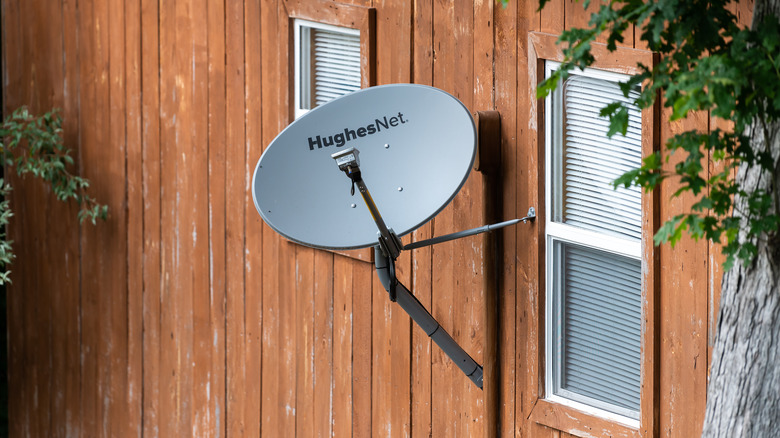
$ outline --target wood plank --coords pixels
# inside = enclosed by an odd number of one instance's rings
[[[195,374],[192,365],[194,354],[193,340],[195,273],[199,264],[195,247],[197,235],[196,220],[195,183],[194,164],[189,163],[194,160],[194,93],[195,79],[194,56],[192,42],[194,25],[190,5],[180,1],[173,9],[174,45],[172,70],[169,74],[172,81],[172,101],[175,120],[172,132],[176,137],[168,145],[175,154],[169,163],[176,170],[173,182],[175,197],[169,206],[173,219],[170,231],[173,235],[171,267],[171,301],[173,308],[174,352],[176,361],[170,365],[175,372],[173,392],[174,428],[180,435],[192,434],[195,426],[193,413]]]
[[[642,314],[641,365],[640,412],[640,435],[645,436],[656,436],[659,430],[657,408],[660,404],[660,362],[661,358],[660,331],[660,281],[661,275],[660,252],[653,242],[653,236],[660,226],[661,204],[660,191],[656,190],[650,193],[643,193],[642,200],[642,258],[644,265],[642,282],[643,286]],[[642,111],[642,156],[648,156],[661,148],[660,122],[660,104]],[[650,65],[658,59],[653,54],[651,60],[643,64]]]
[[[592,1],[587,9],[584,8],[584,3],[573,0],[557,0],[556,8],[552,11],[557,17],[561,17],[559,21],[563,24],[565,29],[580,28],[585,29],[590,27],[589,24],[592,14],[596,13],[605,4],[609,3],[605,1]],[[617,46],[628,47],[635,47],[635,30],[633,26],[629,26],[627,30],[623,33],[623,42],[617,42]],[[545,20],[543,19],[542,31],[551,33],[560,34],[563,28],[558,27],[557,23],[548,27],[544,26]],[[605,32],[595,40],[603,43],[607,43],[607,32]],[[564,10],[558,10],[561,6]],[[645,48],[643,45],[637,48]],[[640,35],[636,35],[637,40]]]
[[[412,393],[411,429],[412,435],[432,436],[432,346],[432,342],[425,332],[418,327],[412,327],[411,375]],[[412,79],[415,84],[433,85],[433,1],[416,1],[414,5]],[[432,250],[429,246],[412,251],[412,277],[410,286],[417,298],[426,309],[432,310]],[[412,240],[417,241],[432,238],[433,220],[412,232]]]
[[[353,275],[352,280],[353,338],[352,349],[352,389],[353,393],[352,418],[352,436],[371,436],[372,426],[372,405],[374,401],[372,397],[372,334],[373,330],[372,303],[376,292],[372,290],[372,266],[363,262],[353,261],[352,266]]]
[[[673,250],[668,244],[660,247],[660,262],[664,269],[661,274],[660,318],[661,322],[659,342],[665,347],[661,350],[660,365],[660,432],[666,436],[694,436],[700,434],[705,412],[708,350],[707,344],[708,312],[707,298],[708,270],[708,244],[704,241],[696,242],[686,235],[676,245]],[[669,117],[669,110],[665,108],[662,112],[661,136],[664,141],[676,133],[691,129],[707,130],[708,118],[707,113],[694,113],[684,120],[673,122],[665,122]],[[694,201],[692,196],[686,195],[670,200],[671,193],[679,187],[669,180],[661,186],[660,199],[666,200],[661,206],[661,220],[665,221],[675,215],[687,210]],[[675,154],[667,165],[672,166],[682,158],[680,154]]]
[[[178,243],[175,238],[176,222],[176,181],[179,170],[176,166],[177,149],[175,116],[177,111],[175,73],[178,69],[175,62],[176,50],[176,18],[175,3],[160,3],[159,8],[160,31],[159,38],[160,116],[160,193],[161,262],[160,321],[161,330],[160,357],[160,413],[158,427],[160,436],[171,436],[187,433],[179,429],[180,419],[177,400],[181,371],[178,365],[180,343],[177,310],[180,306],[176,300],[178,295],[176,276],[176,251]]]
[[[277,409],[280,387],[280,383],[275,374],[276,370],[280,365],[279,347],[276,343],[275,332],[279,331],[279,296],[278,291],[281,286],[274,263],[262,264],[262,301],[263,305],[262,326],[262,390],[261,431],[266,434],[279,435],[279,415]],[[286,67],[279,64],[278,50],[262,50],[267,47],[278,47],[278,40],[280,33],[279,13],[277,9],[282,6],[276,1],[268,1],[261,10],[261,28],[263,44],[261,48],[263,66],[275,66],[266,70],[261,79],[263,84],[262,108],[271,108],[280,103],[278,89],[281,85],[279,81]],[[278,247],[282,242],[276,233],[263,224],[263,259],[278,261]],[[263,111],[262,120],[263,144],[267,146],[273,138],[269,133],[278,131],[280,115]],[[286,107],[278,112],[287,111]]]
[[[141,43],[141,0],[126,0],[124,13],[125,43],[125,67],[126,134],[127,190],[127,288],[128,293],[127,308],[127,361],[126,414],[128,418],[121,433],[125,436],[142,435],[143,407],[143,281],[143,245],[137,243],[143,242],[143,218],[144,214],[142,140],[142,81],[141,62],[142,58]]]
[[[102,314],[106,322],[104,327],[110,327],[109,336],[103,336],[106,354],[99,356],[100,367],[109,369],[110,388],[101,388],[102,396],[110,398],[108,416],[104,420],[103,430],[114,436],[126,435],[131,429],[131,420],[128,415],[127,385],[128,355],[128,308],[127,259],[128,255],[127,234],[127,211],[121,207],[126,204],[125,191],[127,165],[126,106],[125,25],[124,8],[117,5],[100,11],[98,15],[98,29],[105,27],[108,35],[99,35],[100,44],[108,44],[109,79],[108,102],[109,122],[108,144],[112,145],[111,150],[100,144],[90,145],[109,153],[102,154],[92,165],[113,168],[114,172],[92,179],[95,185],[107,186],[111,190],[112,206],[111,219],[117,220],[115,243],[115,252],[101,254],[103,261],[110,259],[108,270],[102,274],[98,284],[116,293],[102,295],[109,299],[109,311]],[[104,235],[96,243],[105,248]],[[106,184],[102,181],[121,181],[123,184]],[[106,166],[106,161],[112,161],[111,165]]]
[[[277,410],[279,394],[281,390],[281,384],[276,375],[278,369],[281,365],[279,350],[275,334],[279,329],[279,290],[280,284],[278,271],[274,264],[263,264],[263,331],[262,338],[263,342],[262,349],[262,396],[261,429],[264,433],[276,434],[279,429]],[[278,246],[283,243],[279,237],[265,229],[265,237],[263,241],[263,250],[264,258],[268,260],[278,260]]]
[[[448,300],[451,306],[450,315],[442,319],[442,325],[477,363],[483,363],[482,350],[482,319],[484,303],[482,285],[482,256],[478,238],[453,241],[449,248],[434,248],[434,270],[452,277],[451,287],[437,289],[434,281],[434,307]],[[473,113],[475,109],[475,77],[474,14],[472,2],[455,1],[453,5],[451,35],[447,50],[452,51],[451,57],[444,60],[450,69],[435,77],[438,86],[450,91]],[[441,383],[450,386],[449,390],[441,389],[451,394],[451,412],[447,421],[451,422],[455,434],[465,436],[484,436],[481,404],[482,392],[448,359],[449,380]],[[443,214],[449,214],[449,225],[438,229],[442,232],[450,232],[480,226],[482,183],[480,176],[471,175]],[[444,258],[450,259],[440,267],[436,267],[435,263]]]
[[[210,433],[214,436],[225,436],[227,432],[227,425],[225,420],[226,400],[226,286],[227,274],[226,257],[226,157],[226,22],[224,2],[212,2],[208,3],[208,65],[209,69],[208,104],[208,162],[209,166],[208,183],[209,210],[210,292],[210,329],[209,344],[213,350],[211,356],[210,369],[208,409],[211,426]]]
[[[279,354],[280,360],[279,367],[275,370],[280,388],[275,405],[270,406],[270,413],[279,417],[278,436],[289,436],[295,434],[298,400],[296,396],[296,386],[295,359],[298,346],[296,337],[288,335],[296,332],[296,310],[298,306],[298,295],[289,293],[295,289],[295,249],[297,245],[284,241],[279,245],[278,258],[278,271],[279,287],[276,292],[280,295],[279,300],[279,330],[275,333],[278,349],[274,354]]]
[[[161,385],[164,374],[161,368],[161,349],[162,343],[161,308],[163,278],[162,274],[161,181],[160,116],[161,112],[159,75],[160,71],[160,12],[157,0],[141,0],[141,40],[142,60],[141,64],[143,128],[142,139],[143,170],[143,291],[143,377],[143,436],[149,436],[159,433],[162,413],[161,398]]]
[[[388,296],[376,275],[372,273],[374,295],[373,308],[374,323],[373,328],[374,369],[372,389],[374,398],[372,420],[373,435],[408,436],[411,432],[411,318],[397,305],[389,301]],[[408,83],[411,79],[412,27],[412,1],[374,1],[376,9],[376,39],[384,43],[376,44],[376,73],[377,83]],[[396,261],[397,277],[403,284],[410,285],[411,259],[409,254],[404,254]]]
[[[51,306],[55,292],[55,277],[43,276],[39,283],[39,288],[27,305],[32,305],[27,314],[35,317],[30,322],[36,325],[38,343],[29,345],[36,363],[35,372],[34,414],[33,421],[37,422],[37,429],[43,434],[53,434],[52,425],[46,417],[51,414],[52,404],[56,403],[55,392],[59,392],[52,362],[57,356],[53,350],[58,348],[58,338],[53,332],[54,327],[52,319],[57,316],[58,309]],[[58,80],[57,68],[47,61],[45,57],[54,54],[52,48],[60,36],[55,26],[34,25],[27,33],[30,42],[37,45],[37,50],[30,57],[33,65],[30,89],[32,100],[29,104],[31,109],[38,115],[54,104],[50,99],[58,84],[52,83]],[[59,209],[44,189],[37,195],[43,215],[30,218],[34,233],[42,233],[41,245],[43,253],[31,253],[33,263],[60,263],[58,255],[52,254],[57,249],[48,237],[51,230],[48,218]],[[53,276],[63,275],[56,267],[52,271]],[[44,186],[36,182],[36,187]],[[33,234],[27,238],[35,238]],[[38,254],[46,254],[45,258]]]
[[[26,260],[18,260],[8,268],[12,269],[28,262],[32,266],[46,266],[46,275],[36,281],[39,288],[25,298],[26,305],[33,307],[37,320],[33,322],[40,342],[26,346],[33,351],[36,389],[33,393],[33,421],[37,422],[31,429],[50,436],[64,436],[66,430],[63,426],[71,409],[66,404],[66,397],[71,398],[78,389],[66,376],[68,368],[78,372],[78,263],[70,262],[78,260],[78,227],[75,204],[58,202],[48,189],[39,190],[44,186],[28,178],[29,184],[22,181],[14,184],[14,190],[23,193],[24,186],[34,185],[33,196],[25,196],[22,202],[39,202],[43,215],[24,218],[18,215],[11,219],[31,222],[30,233],[13,243],[15,251],[27,241],[40,239],[41,252],[30,252]],[[26,102],[35,115],[39,115],[55,107],[62,107],[65,82],[62,52],[64,41],[64,26],[61,6],[45,7],[39,4],[29,4],[39,19],[27,26],[25,38],[32,44],[35,50],[29,53],[27,62],[32,64],[31,80],[27,86],[31,101]],[[75,116],[65,127],[72,130],[66,139],[72,140],[76,135],[77,120]],[[33,275],[41,275],[36,269],[26,271]],[[14,212],[18,203],[12,203]]]
[[[580,28],[590,28],[589,23],[591,15],[599,11],[603,4],[609,4],[605,1],[592,1],[587,9],[584,8],[584,3],[573,0],[564,0],[564,25],[565,29]],[[634,28],[630,26],[623,34],[623,41],[617,43],[618,46],[627,47],[634,47]],[[597,37],[596,41],[603,43],[607,43],[607,32]],[[555,29],[553,33],[560,33],[560,29]]]
[[[332,321],[333,325],[332,354],[332,437],[352,437],[352,384],[353,366],[352,362],[353,320],[352,286],[353,276],[353,263],[345,257],[335,255],[334,259],[333,286],[333,312]]]
[[[314,408],[313,423],[314,436],[334,436],[332,428],[334,415],[333,406],[333,392],[332,388],[334,363],[333,352],[334,322],[334,257],[338,257],[329,252],[321,251],[315,251],[314,258],[314,284],[313,288],[314,300],[314,329],[313,404]]]
[[[518,183],[514,182],[515,175],[520,175],[516,156],[519,138],[517,125],[518,102],[523,102],[517,93],[518,83],[523,84],[522,78],[517,74],[528,70],[525,61],[527,49],[518,54],[519,49],[527,47],[520,40],[518,45],[518,23],[524,26],[520,35],[525,35],[526,21],[518,18],[518,2],[510,2],[506,8],[495,8],[495,107],[501,114],[501,136],[502,172],[507,178],[503,180],[502,201],[504,208],[504,219],[516,217]],[[500,369],[499,384],[501,388],[499,403],[499,435],[505,437],[516,436],[519,432],[520,421],[515,420],[516,392],[516,376],[522,361],[516,360],[516,324],[515,315],[516,309],[515,266],[517,262],[515,251],[515,236],[518,231],[515,227],[502,230],[499,238],[503,250],[502,271],[500,275],[499,312],[499,331]]]
[[[243,2],[238,0],[227,0],[225,4],[226,59],[226,157],[225,161],[226,245],[226,408],[227,436],[243,436],[248,424],[246,416],[247,378],[246,359],[246,285],[244,276],[245,256],[244,240],[245,220],[243,196],[230,195],[245,192],[245,116],[245,45],[243,28],[244,20]]]
[[[192,371],[191,416],[191,435],[196,436],[203,435],[215,428],[209,408],[211,364],[213,351],[213,344],[210,324],[211,320],[210,271],[208,173],[209,144],[208,140],[209,102],[208,3],[204,0],[191,0],[187,16],[192,27],[184,34],[190,54],[184,59],[190,62],[191,84],[186,92],[191,94],[189,101],[190,125],[185,127],[191,134],[185,158],[189,180],[189,190],[190,215],[187,219],[188,243],[192,255],[188,262],[187,274],[192,277],[191,302],[192,309],[191,326],[183,329],[191,331],[191,366]]]
[[[416,326],[412,328],[411,378],[412,394],[411,431],[413,435],[432,436],[431,418],[432,414],[432,375],[432,348],[437,348],[423,330]],[[415,249],[412,255],[412,280],[411,285],[415,296],[426,309],[432,309],[432,251],[430,247]],[[432,224],[426,224],[413,232],[413,240],[418,241],[427,239],[432,237]]]
[[[63,250],[65,274],[58,280],[62,285],[61,292],[54,294],[62,296],[62,303],[52,302],[53,309],[59,309],[64,318],[56,332],[64,339],[65,349],[64,366],[62,370],[54,370],[54,375],[63,377],[64,387],[57,398],[63,403],[63,419],[57,422],[53,417],[52,423],[61,425],[52,432],[63,434],[70,430],[78,434],[79,428],[81,397],[80,327],[79,322],[80,305],[79,294],[79,243],[78,222],[75,218],[76,208],[72,203],[64,215],[56,214],[52,216],[53,222],[67,227],[67,231],[52,230]],[[63,88],[62,93],[63,138],[66,144],[78,147],[78,115],[77,86],[79,78],[77,29],[78,25],[74,4],[63,3],[61,11],[63,44],[62,49]],[[81,153],[76,149],[76,157]]]
[[[390,320],[385,322],[388,326],[389,331],[390,367],[390,390],[391,402],[390,406],[391,436],[402,437],[410,436],[411,430],[411,332],[413,322],[406,312],[395,303],[389,302],[389,297],[383,287],[379,284],[377,274],[372,269],[372,276],[376,279],[374,283],[374,290],[385,294],[384,300],[390,304]],[[397,277],[404,285],[411,285],[411,253],[405,252],[396,261]]]
[[[245,83],[244,87],[246,147],[243,175],[247,178],[251,175],[263,149],[262,112],[263,69],[262,64],[262,53],[265,49],[261,33],[261,2],[244,2]],[[247,328],[246,351],[246,367],[250,370],[260,370],[262,366],[262,289],[263,242],[262,223],[251,198],[251,190],[244,190],[243,202],[245,243],[244,247],[245,261],[244,269],[246,293],[246,322]],[[262,381],[260,372],[252,372],[247,375],[245,412],[246,424],[246,435],[251,436],[259,436],[261,432],[260,414],[262,409],[261,398]]]
[[[497,250],[495,233],[489,233],[473,240],[472,245],[479,245],[480,258],[476,260],[477,270],[481,275],[479,287],[482,291],[481,299],[476,296],[469,309],[471,314],[469,330],[476,334],[477,345],[481,345],[483,349],[483,387],[482,394],[473,395],[467,408],[473,417],[480,415],[483,429],[482,437],[491,438],[498,436],[499,403],[498,356],[498,310],[497,303],[498,291]],[[474,108],[475,113],[495,109],[494,82],[494,2],[474,3]],[[501,221],[499,208],[502,190],[500,176],[500,117],[498,113],[490,112],[494,117],[495,127],[494,136],[490,137],[478,124],[478,155],[489,150],[494,150],[495,163],[479,159],[480,163],[495,165],[491,175],[484,175],[481,182],[482,190],[478,195],[482,200],[482,212],[480,220],[483,225]],[[492,149],[480,140],[491,140]],[[479,123],[480,117],[476,116],[476,122]],[[482,174],[474,172],[474,176]]]
[[[577,2],[573,0],[564,0],[563,21],[564,25],[564,29],[583,28],[588,28],[588,24],[590,20],[590,16],[598,11],[604,2],[600,1],[591,1],[588,8],[585,8],[584,2]]]
[[[560,35],[564,28],[565,22],[564,24],[565,11],[567,0],[550,0],[540,12],[540,25],[539,30],[546,33]],[[530,27],[533,29],[534,25]]]
[[[314,366],[315,362],[314,339],[314,270],[314,249],[297,245],[285,244],[295,249],[295,282],[294,286],[296,309],[292,326],[296,345],[295,353],[290,362],[284,363],[284,367],[292,367],[296,370],[294,387],[295,393],[295,434],[304,437],[311,437],[315,435],[314,422]]]
[[[25,262],[18,266],[7,266],[13,273],[13,283],[6,288],[5,296],[7,309],[8,350],[8,404],[9,436],[29,435],[30,402],[33,393],[26,385],[32,380],[26,376],[31,368],[27,360],[25,320],[25,300],[22,292],[27,283],[25,272]],[[3,116],[9,114],[23,102],[23,66],[30,64],[23,61],[23,54],[27,54],[23,48],[22,25],[20,3],[17,1],[4,3],[2,18],[2,51],[3,65],[20,67],[6,70],[3,85]],[[8,239],[18,242],[26,241],[22,237],[26,229],[24,221],[11,221],[7,228]],[[21,195],[18,188],[9,195],[16,218],[25,213],[27,203],[21,202]],[[25,258],[25,246],[14,248],[17,264]],[[14,185],[17,180],[8,175],[9,182]],[[9,89],[21,91],[17,94],[8,93]]]
[[[377,38],[384,43],[376,45],[376,70],[378,84],[395,83],[408,83],[411,78],[412,28],[412,3],[407,0],[402,1],[396,0],[376,0],[375,5],[377,10],[376,31]]]
[[[285,264],[294,265],[294,246],[280,238],[273,230],[263,224],[263,260],[271,260],[275,262],[263,265],[262,382],[262,415],[261,432],[265,434],[280,436],[293,433],[296,406],[294,389],[295,365],[287,362],[294,356],[294,346],[285,346],[285,336],[295,339],[290,334],[295,332],[294,327],[288,325],[294,322],[295,296],[289,291],[294,291],[294,272],[292,280],[288,280],[284,271],[274,265]],[[289,66],[286,52],[276,47],[287,47],[284,42],[288,31],[287,19],[281,1],[265,2],[261,10],[261,31],[263,46],[272,48],[261,52],[263,66],[274,66],[265,70],[262,75],[262,107],[275,109],[262,112],[262,144],[267,146],[288,122],[290,112],[287,76]],[[285,366],[292,370],[292,380],[286,372]],[[292,312],[284,310],[284,305],[291,306]]]
[[[392,395],[393,391],[392,384],[393,353],[391,344],[393,315],[392,303],[388,299],[383,287],[376,276],[371,276],[372,285],[371,289],[376,296],[373,298],[371,312],[372,317],[371,340],[372,365],[371,382],[371,436],[392,436],[394,428],[391,414],[394,402]]]
[[[108,204],[112,213],[108,222],[99,227],[82,225],[81,239],[82,277],[82,376],[95,376],[82,382],[82,430],[109,435],[111,406],[103,401],[110,395],[112,378],[110,366],[103,366],[101,359],[112,354],[110,341],[113,337],[112,316],[114,298],[99,292],[103,290],[123,291],[125,285],[118,281],[121,273],[113,255],[116,251],[126,252],[117,247],[117,241],[113,236],[121,235],[120,226],[122,220],[121,197],[112,199],[116,188],[100,182],[124,179],[115,157],[125,155],[121,145],[109,150],[103,146],[111,142],[110,91],[111,73],[110,68],[108,36],[108,16],[107,5],[92,5],[79,9],[80,82],[80,121],[81,149],[79,174],[92,181],[92,196]]]
[[[56,260],[57,256],[50,253],[57,248],[50,247],[48,218],[58,210],[43,184],[37,181],[28,181],[8,175],[14,189],[11,193],[11,208],[14,214],[9,225],[22,220],[28,222],[20,235],[10,234],[17,257],[14,263],[5,269],[11,270],[12,282],[20,276],[22,285],[35,293],[22,295],[21,311],[23,340],[21,345],[23,361],[20,365],[29,368],[20,373],[23,380],[22,390],[28,392],[23,399],[23,408],[30,411],[24,414],[22,428],[33,434],[52,434],[52,428],[48,417],[55,399],[51,393],[58,390],[56,377],[53,373],[52,361],[62,355],[58,352],[57,335],[52,333],[52,319],[57,317],[57,309],[52,307],[54,279],[47,276],[41,276],[36,269],[16,269],[27,263],[33,268]],[[57,35],[61,30],[54,32],[59,22],[46,27],[43,22],[49,16],[37,17],[42,14],[35,9],[41,6],[28,1],[18,9],[21,21],[39,19],[29,25],[23,27],[19,33],[23,50],[20,61],[28,65],[22,71],[19,101],[15,106],[26,105],[33,115],[39,115],[49,110],[54,103],[50,98],[59,84],[53,84],[58,72],[57,68],[47,60],[47,56],[53,56]],[[37,203],[26,212],[17,208],[24,203]],[[55,266],[52,275],[63,275]],[[18,294],[24,290],[9,288],[11,292]]]
[[[432,350],[432,389],[433,393],[432,410],[432,430],[434,436],[454,436],[457,432],[455,420],[459,407],[455,388],[459,371],[439,348],[434,346]],[[453,243],[447,242],[432,248],[433,274],[432,306],[429,310],[438,323],[453,336],[456,342],[462,340],[454,328],[456,316],[452,291],[456,289],[454,274],[463,257],[458,257]],[[442,2],[435,2],[433,10],[435,55],[433,69],[434,85],[458,97],[454,88],[457,51],[467,52],[467,48],[457,46],[458,41],[453,33],[456,28],[454,1]],[[450,205],[435,218],[433,234],[435,236],[457,231],[453,211],[460,202],[459,195]]]

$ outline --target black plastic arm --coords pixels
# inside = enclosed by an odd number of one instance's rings
[[[482,389],[483,383],[483,368],[475,362],[439,324],[425,308],[403,284],[391,277],[390,268],[391,262],[376,245],[375,250],[375,267],[381,283],[392,296],[391,285],[394,285],[396,301],[412,319],[442,350],[463,372],[476,386]]]

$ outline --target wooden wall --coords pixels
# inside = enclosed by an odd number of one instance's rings
[[[532,415],[540,394],[540,279],[543,237],[540,226],[523,223],[500,234],[498,313],[499,389],[496,422],[487,421],[485,398],[385,294],[363,252],[344,256],[291,244],[265,226],[253,206],[248,182],[263,148],[289,123],[289,14],[291,5],[282,0],[2,0],[3,111],[27,104],[36,113],[60,106],[65,122],[65,142],[76,150],[78,172],[92,181],[91,193],[110,206],[109,220],[96,226],[77,223],[75,206],[55,202],[48,190],[34,181],[13,179],[11,236],[17,256],[8,293],[11,436],[336,436],[490,436],[566,437],[602,433],[588,418],[547,420]],[[373,7],[376,12],[376,83],[409,82],[432,85],[456,95],[471,111],[496,110],[501,114],[502,189],[495,196],[506,219],[524,215],[530,205],[541,209],[539,129],[533,86],[539,75],[529,33],[556,33],[588,21],[580,2],[553,0],[541,14],[535,2],[511,1],[505,9],[489,0],[354,0],[350,1],[300,0],[295,3],[326,12],[343,7]],[[659,248],[652,299],[654,345],[649,347],[650,411],[634,436],[691,437],[700,431],[720,279],[717,247],[685,239],[675,249]],[[481,364],[484,360],[484,237],[459,240],[404,255],[399,261],[400,278],[465,349]],[[449,207],[407,239],[422,239],[483,224],[485,177],[475,171]],[[684,121],[655,125],[659,141],[684,128],[708,129],[712,122],[705,113]],[[656,204],[655,215],[664,220],[691,204],[690,198]],[[643,49],[631,31],[625,41],[627,49]],[[749,20],[750,3],[734,7]],[[663,186],[661,200],[675,187]]]

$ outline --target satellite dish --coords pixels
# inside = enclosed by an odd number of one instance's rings
[[[426,333],[480,389],[483,385],[483,369],[451,337],[403,284],[396,279],[395,262],[400,252],[492,230],[535,218],[531,208],[527,217],[437,237],[403,246],[399,238],[424,224],[447,205],[463,185],[472,167],[476,150],[476,130],[470,113],[460,101],[444,91],[422,85],[398,84],[370,88],[349,94],[314,109],[291,124],[271,142],[257,164],[252,181],[253,200],[260,215],[271,228],[291,240],[309,246],[326,249],[348,249],[374,246],[374,263],[380,282],[388,292],[391,300],[397,302]]]
[[[473,164],[476,148],[476,132],[471,113],[458,99],[441,90],[423,85],[395,84],[369,88],[352,93],[315,108],[292,123],[271,142],[257,163],[252,182],[252,190],[255,206],[265,222],[278,233],[293,241],[312,247],[327,249],[353,249],[377,245],[377,226],[359,194],[352,192],[349,181],[334,163],[331,154],[350,148],[359,149],[362,175],[387,225],[400,237],[429,221],[447,205],[463,185]]]

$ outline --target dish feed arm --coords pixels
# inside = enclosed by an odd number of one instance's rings
[[[463,372],[481,390],[483,386],[483,368],[475,362],[439,324],[433,317],[408,289],[395,278],[393,267],[394,263],[393,259],[385,255],[379,246],[375,246],[375,265],[378,277],[385,288],[401,307]]]

